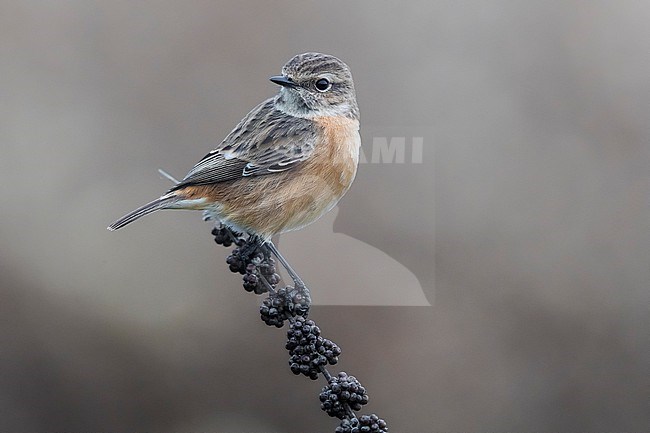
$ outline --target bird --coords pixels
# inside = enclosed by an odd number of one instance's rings
[[[280,86],[277,94],[259,104],[248,113],[216,148],[203,157],[180,181],[160,197],[132,211],[110,225],[109,230],[117,230],[146,215],[159,210],[168,209],[200,210],[234,231],[257,237],[262,242],[270,241],[273,236],[302,228],[314,222],[334,207],[349,189],[356,175],[361,141],[359,130],[359,112],[351,70],[343,61],[331,55],[313,52],[295,55],[282,68],[280,75],[270,77],[270,81]]]

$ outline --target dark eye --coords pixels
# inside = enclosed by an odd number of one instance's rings
[[[327,91],[331,86],[331,85],[330,81],[324,78],[320,78],[315,82],[315,86],[318,91],[323,92]]]

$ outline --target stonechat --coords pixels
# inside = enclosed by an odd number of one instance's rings
[[[116,230],[145,215],[161,209],[181,209],[202,210],[236,231],[257,236],[262,240],[269,240],[274,235],[301,228],[315,221],[335,206],[349,188],[356,175],[360,147],[359,114],[351,72],[347,65],[336,57],[318,53],[304,53],[294,57],[283,66],[281,75],[269,78],[272,82],[281,86],[278,94],[260,104],[244,117],[219,146],[198,162],[180,182],[159,198],[129,213],[109,226],[108,230]]]

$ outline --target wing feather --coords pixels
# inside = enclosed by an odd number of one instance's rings
[[[208,184],[235,180],[243,177],[264,175],[289,170],[310,156],[314,148],[316,140],[316,128],[313,121],[290,116],[276,109],[272,97],[254,108],[231,132],[218,147],[209,153],[195,165],[174,189],[190,185]]]

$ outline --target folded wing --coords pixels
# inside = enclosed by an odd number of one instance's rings
[[[316,133],[314,121],[290,116],[274,108],[273,99],[269,99],[256,107],[246,116],[224,140],[219,147],[209,153],[191,169],[185,177],[174,189],[178,189],[189,185],[209,184],[229,181],[248,176],[266,175],[291,169],[309,157],[313,151],[316,140]]]

